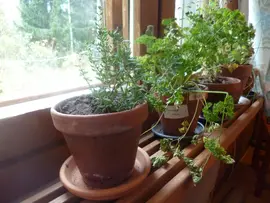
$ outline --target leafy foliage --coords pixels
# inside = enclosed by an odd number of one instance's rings
[[[169,157],[164,155],[158,155],[160,156],[153,157],[151,158],[152,166],[155,168],[159,168],[165,164],[169,159]]]
[[[102,113],[117,112],[132,109],[137,105],[143,103],[145,99],[145,95],[144,86],[138,83],[141,79],[142,75],[136,59],[137,58],[131,57],[130,47],[128,42],[124,40],[120,33],[120,30],[109,31],[103,26],[101,18],[100,18],[96,24],[96,29],[97,37],[93,42],[89,44],[89,50],[88,54],[92,69],[96,74],[97,79],[104,85],[97,89],[92,89],[93,93],[92,94],[95,98],[98,105],[96,108],[95,113]],[[90,85],[90,82],[87,69],[81,69],[81,74]],[[101,13],[99,17],[102,17]]]
[[[20,11],[22,23],[17,27],[24,32],[31,34],[32,41],[49,40],[54,40],[56,43],[56,47],[57,51],[62,52],[70,51],[70,27],[72,28],[73,35],[74,39],[73,40],[75,51],[82,51],[85,47],[85,43],[94,38],[92,28],[94,25],[96,14],[96,4],[97,0],[70,0],[71,11],[70,14],[68,13],[68,0],[20,0]],[[70,16],[72,21],[70,26],[68,18]]]
[[[222,119],[226,118],[230,119],[233,118],[234,114],[234,102],[232,96],[228,95],[227,95],[224,100],[214,104],[210,103],[206,103],[205,107],[203,109],[203,113],[204,117],[208,123],[216,123],[222,121]]]
[[[205,148],[209,150],[212,154],[214,156],[218,159],[222,161],[227,164],[233,164],[235,162],[230,155],[228,155],[224,148],[220,146],[219,142],[217,138],[210,138],[204,137],[203,139]]]
[[[178,143],[174,145],[173,142],[175,141],[167,139],[163,139],[161,140],[160,141],[160,149],[164,152],[173,154],[173,157],[178,157],[178,158],[183,160],[188,168],[189,168],[190,174],[192,177],[194,184],[196,184],[201,180],[202,176],[203,169],[200,167],[196,166],[192,158],[186,157],[183,151],[180,146],[180,142],[176,142]],[[150,160],[152,160],[152,165],[157,168],[162,166],[163,165],[168,161],[169,157],[165,155],[161,155],[161,156],[154,157]]]
[[[219,8],[215,1],[211,1],[209,5],[202,8],[193,13],[191,12],[187,13],[187,16],[191,24],[190,34],[185,43],[193,43],[197,46],[200,64],[202,65],[207,72],[207,74],[213,80],[219,72],[221,65],[228,67],[232,72],[240,64],[248,63],[250,58],[253,54],[252,44],[255,36],[255,31],[252,25],[248,25],[243,14],[238,10],[231,10],[227,8]]]
[[[186,44],[184,46],[181,42],[185,37],[187,29],[179,27],[174,19],[165,19],[163,22],[165,33],[163,38],[157,38],[148,33],[138,38],[137,42],[146,46],[147,50],[147,54],[139,58],[139,60],[144,72],[142,80],[146,83],[150,85],[149,103],[156,109],[161,112],[164,111],[164,103],[170,104],[181,105],[184,99],[184,94],[190,91],[190,87],[196,89],[196,85],[190,83],[193,73],[200,68],[197,61],[196,49],[193,47]],[[166,97],[166,101],[162,101],[162,97]]]

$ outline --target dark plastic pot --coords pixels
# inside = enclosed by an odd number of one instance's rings
[[[162,115],[161,119],[161,123],[163,128],[163,132],[168,135],[175,136],[180,136],[184,134],[179,131],[179,128],[182,128],[182,122],[187,121],[191,124],[191,125],[188,132],[187,131],[187,136],[192,136],[194,133],[196,126],[197,128],[197,123],[203,107],[203,96],[206,100],[208,94],[206,93],[189,93],[184,96],[184,102],[177,110],[176,107],[172,105],[167,108],[163,114],[161,113],[158,114]],[[163,96],[163,100],[164,104],[166,102],[166,98],[164,97]],[[197,112],[196,110],[197,102],[199,102],[198,105]],[[207,87],[203,86],[206,91]],[[193,118],[193,123],[192,121]]]
[[[244,64],[246,65],[238,65],[238,69],[237,67],[233,72],[231,72],[226,68],[222,68],[221,76],[230,77],[236,78],[241,80],[242,84],[242,90],[244,91],[247,85],[247,83],[249,79],[251,76],[252,72],[252,68],[253,66],[249,64]]]
[[[209,91],[220,91],[227,92],[233,97],[235,105],[236,104],[237,104],[239,100],[239,99],[243,92],[241,80],[237,79],[238,78],[224,77],[220,76],[219,79],[221,79],[226,82],[224,83],[202,83],[207,86]],[[207,101],[209,102],[216,103],[220,101],[224,101],[225,97],[225,94],[210,93],[209,92]]]
[[[82,115],[73,115],[63,114],[58,112],[59,108],[65,101],[58,104],[51,109],[51,114],[55,128],[63,133],[69,149],[74,158],[85,183],[92,188],[109,188],[120,184],[127,179],[132,173],[135,161],[138,143],[142,128],[142,124],[146,119],[148,115],[148,105],[146,104],[139,105],[131,110],[121,112],[104,114]]]

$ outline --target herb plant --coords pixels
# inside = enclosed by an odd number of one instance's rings
[[[138,82],[142,77],[139,65],[136,58],[132,57],[129,44],[122,36],[120,30],[118,29],[111,31],[104,27],[102,22],[102,18],[100,17],[95,26],[96,38],[89,46],[88,55],[91,66],[90,68],[95,72],[97,78],[102,84],[102,86],[98,88],[92,88],[90,84],[91,81],[88,76],[90,72],[89,70],[81,68],[81,74],[89,85],[92,91],[91,95],[94,106],[94,113],[102,113],[117,112],[131,109],[145,101],[145,97],[143,85],[140,85]],[[103,16],[101,12],[99,16]]]
[[[165,107],[161,97],[166,97],[166,103],[168,104],[181,105],[184,99],[184,94],[193,90],[200,90],[199,86],[191,80],[194,72],[199,69],[199,67],[196,58],[196,51],[192,46],[184,45],[181,42],[184,38],[186,34],[186,30],[179,27],[175,20],[176,19],[165,19],[162,23],[165,28],[165,33],[163,38],[156,38],[155,36],[147,34],[143,35],[137,39],[137,42],[146,46],[147,50],[147,54],[139,59],[141,65],[144,73],[143,82],[150,85],[149,95],[148,99],[150,104],[159,112],[163,112]]]
[[[145,45],[147,49],[147,54],[139,58],[143,73],[144,73],[143,82],[149,85],[148,100],[151,105],[159,112],[163,112],[167,105],[181,105],[184,100],[185,93],[193,92],[200,93],[207,92],[211,93],[211,91],[202,90],[196,82],[196,76],[194,73],[206,65],[213,67],[220,61],[216,58],[211,59],[211,54],[216,55],[215,50],[216,44],[209,43],[214,47],[205,53],[206,48],[205,39],[209,40],[208,32],[211,32],[210,26],[206,27],[207,31],[204,33],[201,29],[203,24],[191,29],[187,28],[180,28],[174,19],[167,19],[162,21],[165,28],[165,34],[163,38],[157,38],[149,32],[137,39],[137,42]],[[215,138],[210,138],[211,133],[221,126],[218,123],[222,125],[224,118],[231,118],[234,114],[234,107],[233,98],[224,92],[214,92],[227,95],[224,101],[216,104],[207,103],[203,111],[207,122],[207,137],[203,138],[202,136],[197,135],[193,137],[193,143],[203,143],[205,147],[217,158],[228,163],[233,163],[233,160],[219,144],[219,139]],[[173,156],[183,160],[189,169],[194,183],[198,183],[202,177],[203,167],[197,166],[191,158],[185,156],[184,152],[181,145],[181,141],[185,134],[176,140],[164,139],[160,140],[160,149],[164,154],[152,158],[152,163],[154,167],[160,167],[165,163]],[[179,130],[185,132],[189,127],[190,123],[185,120]],[[199,33],[200,37],[194,38]],[[212,35],[210,35],[210,41]],[[164,102],[164,96],[166,99]]]
[[[237,10],[233,11],[227,8],[219,8],[216,1],[211,1],[209,5],[197,10],[196,12],[188,12],[187,17],[191,24],[190,34],[187,40],[196,43],[197,48],[198,48],[200,63],[211,77],[212,82],[219,72],[221,64],[222,65],[228,68],[232,71],[237,68],[239,64],[247,64],[253,54],[252,44],[255,36],[255,31],[252,25],[250,25],[246,22],[244,14]]]
[[[227,94],[224,101],[221,101],[215,104],[208,103],[203,110],[204,115],[206,120],[206,130],[204,136],[196,135],[193,136],[192,144],[196,144],[203,143],[205,148],[217,159],[227,164],[233,164],[234,162],[233,158],[229,155],[227,153],[224,148],[220,145],[219,141],[219,137],[211,137],[212,132],[219,129],[222,125],[225,117],[231,119],[234,115],[233,109],[234,105],[233,98]],[[190,174],[194,183],[197,184],[201,180],[204,167],[207,164],[208,158],[204,165],[198,167],[194,162],[194,160],[190,158],[185,156],[183,149],[181,147],[181,139],[184,137],[179,137],[179,140],[163,139],[160,142],[160,150],[164,152],[164,154],[152,158],[152,163],[154,167],[158,168],[165,164],[169,159],[171,154],[175,157],[182,159],[190,170]],[[221,121],[221,125],[217,124]]]

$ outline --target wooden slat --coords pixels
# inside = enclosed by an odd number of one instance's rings
[[[122,0],[122,13],[123,21],[122,19],[123,23],[122,22],[123,26],[123,36],[127,41],[129,38],[129,5],[130,7],[129,2],[129,0]]]
[[[106,0],[105,3],[105,12],[106,26],[109,30],[113,30],[117,28],[118,27],[122,28],[122,0]]]
[[[53,200],[48,203],[78,203],[80,202],[80,198],[79,198],[68,192],[65,193]]]
[[[226,0],[228,1],[223,1],[225,2],[224,6],[232,10],[234,10],[238,9],[238,0]]]
[[[175,0],[159,0],[160,2],[159,6],[162,8],[159,8],[159,19],[160,17],[159,22],[159,36],[162,36],[163,34],[164,29],[163,28],[161,25],[162,20],[165,19],[170,18],[174,18],[175,16]]]
[[[45,185],[58,178],[59,176],[59,170],[62,164],[66,159],[70,155],[66,146],[60,146],[58,147],[47,151],[25,160],[23,160],[6,168],[0,170],[0,187],[1,193],[0,198],[0,202],[6,203],[7,202],[11,202],[19,198],[25,197],[25,196],[38,188],[43,185]]]
[[[31,101],[42,99],[50,97],[57,96],[63,94],[65,94],[89,89],[89,87],[87,86],[83,86],[79,87],[63,90],[46,93],[37,95],[33,95],[16,99],[6,100],[4,101],[0,101],[0,107],[3,107],[18,104]],[[93,86],[98,86],[101,84],[93,84]]]
[[[147,177],[145,181],[140,185],[140,187],[135,190],[126,197],[122,198],[116,202],[119,203],[140,203],[145,202],[150,198],[161,188],[170,180],[180,171],[185,167],[185,165],[183,161],[175,157],[175,158],[170,159],[166,165],[158,169]],[[203,149],[203,144],[199,144],[195,146],[194,145],[190,145],[186,148],[184,150],[185,155],[192,158],[199,154]]]
[[[22,203],[41,203],[48,202],[53,199],[56,198],[64,193],[66,190],[63,186],[61,182],[58,181],[58,182],[37,193],[29,198],[21,202]]]
[[[154,137],[153,133],[149,133],[148,135],[147,133],[144,137],[143,135],[139,141],[139,145],[140,147],[144,147],[145,146],[153,141],[154,141]]]
[[[223,134],[227,136],[221,136],[221,142],[223,145],[223,147],[227,149],[236,139],[240,134],[250,123],[256,116],[257,114],[261,109],[263,105],[263,98],[260,98],[254,103],[240,116],[238,118],[229,128],[225,129]]]
[[[0,147],[1,151],[0,156],[0,169],[6,165],[9,165],[13,163],[17,163],[19,158],[20,159],[26,156],[29,156],[34,153],[37,153],[38,150],[49,148],[63,140],[63,137],[61,133],[55,129],[53,125],[50,113],[50,108],[41,110],[9,118],[1,119],[0,126],[0,130],[1,134],[0,139]]]
[[[148,25],[153,25],[154,27],[154,33],[157,37],[158,31],[158,11],[159,1],[157,0],[134,0],[134,11],[135,15],[134,20],[135,20],[134,25],[134,35],[135,39],[136,39],[146,32],[146,30]],[[134,55],[137,56],[143,55],[145,52],[145,48],[142,46],[135,43],[134,46]]]
[[[181,200],[181,196],[185,196],[183,194],[184,190],[186,190],[194,186],[190,177],[189,169],[187,167],[183,170],[182,170],[160,190],[146,203],[166,202],[176,202],[180,200]],[[209,157],[210,153],[206,150],[205,149],[202,153],[197,156],[194,160],[195,164],[199,166],[205,163],[205,160]],[[209,169],[211,164],[207,164]],[[206,168],[203,173],[207,172]],[[199,203],[200,199],[198,199]]]
[[[144,152],[145,151],[150,155],[151,155],[158,151],[159,150],[160,142],[158,140],[154,140],[154,141],[144,147],[143,148]]]

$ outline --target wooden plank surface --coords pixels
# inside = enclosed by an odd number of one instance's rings
[[[154,27],[154,33],[156,37],[158,34],[158,12],[159,0],[134,0],[134,11],[135,15],[134,20],[134,34],[135,40],[143,34],[144,34],[146,30],[148,25],[153,25]],[[134,55],[137,56],[143,55],[145,52],[145,48],[141,45],[135,43],[134,46]]]
[[[171,179],[182,169],[186,166],[185,165],[183,161],[175,157],[175,158],[170,159],[166,165],[158,169],[153,173],[149,175],[139,188],[135,190],[126,197],[122,198],[116,202],[119,203],[136,203],[145,202],[153,195]],[[190,157],[194,157],[198,154],[203,150],[203,144],[199,144],[195,146],[191,145],[184,149],[184,152],[186,156]]]
[[[59,170],[62,164],[67,158],[70,155],[66,146],[60,146],[53,149],[51,149],[28,159],[18,162],[0,170],[0,187],[1,193],[0,198],[0,202],[6,203],[11,202],[19,198],[24,197],[34,191],[41,186],[49,183],[59,177]]]
[[[80,198],[79,198],[68,192],[65,193],[53,200],[48,203],[76,203],[80,202]]]
[[[175,16],[175,0],[159,0],[160,2],[159,6],[162,8],[159,8],[159,26],[160,24],[159,28],[158,32],[159,32],[158,36],[163,36],[164,29],[163,28],[161,25],[162,20],[165,19],[170,18],[174,18]]]
[[[109,30],[113,30],[117,28],[118,27],[122,28],[123,23],[122,22],[123,19],[122,14],[122,0],[106,0],[105,3],[105,20],[106,26]]]
[[[122,198],[117,201],[119,203],[140,203],[149,201],[150,202],[156,202],[156,200],[167,200],[171,202],[179,197],[178,192],[183,190],[183,187],[186,188],[187,181],[192,182],[189,175],[189,171],[185,167],[185,163],[177,158],[171,158],[166,165],[156,170],[152,170],[150,174],[142,184],[136,189],[127,196]],[[243,119],[247,122],[252,122],[258,110],[262,105],[262,100],[258,100],[260,101],[255,102],[252,106],[241,115],[237,112],[235,116],[239,118],[233,123],[228,123],[227,129],[224,129],[223,134],[221,137],[222,144],[228,147],[227,145],[233,143],[234,139],[235,141],[239,135],[239,133],[247,127],[248,123],[243,123]],[[153,134],[149,133],[141,137],[140,146],[152,157],[156,155],[164,153],[159,150],[159,140],[156,140],[153,136]],[[190,145],[184,149],[185,155],[192,158],[196,157],[196,161],[199,165],[203,163],[209,154],[205,149],[203,153],[201,153],[204,149],[202,144],[195,145]],[[68,193],[63,193],[53,201],[60,203],[67,201],[73,201],[73,196]],[[235,130],[236,124],[238,125],[242,124],[239,131]],[[83,200],[80,202],[87,203],[94,203],[94,202]],[[234,136],[232,132],[237,133]],[[211,162],[209,166],[211,169]],[[227,137],[230,141],[226,140]],[[231,128],[231,127],[233,127],[233,132]],[[192,183],[188,183],[189,186]],[[77,201],[76,197],[74,201]],[[243,108],[241,112],[242,114]]]
[[[129,11],[130,7],[129,0],[122,0],[122,23],[123,35],[124,39],[129,40],[129,18],[130,20],[129,16],[130,12]]]
[[[29,198],[28,198],[21,202],[22,203],[39,203],[48,202],[52,200],[53,199],[57,198],[57,197],[62,195],[66,190],[61,182],[60,183],[58,179],[58,182],[54,184],[49,186],[43,190],[42,190]]]

